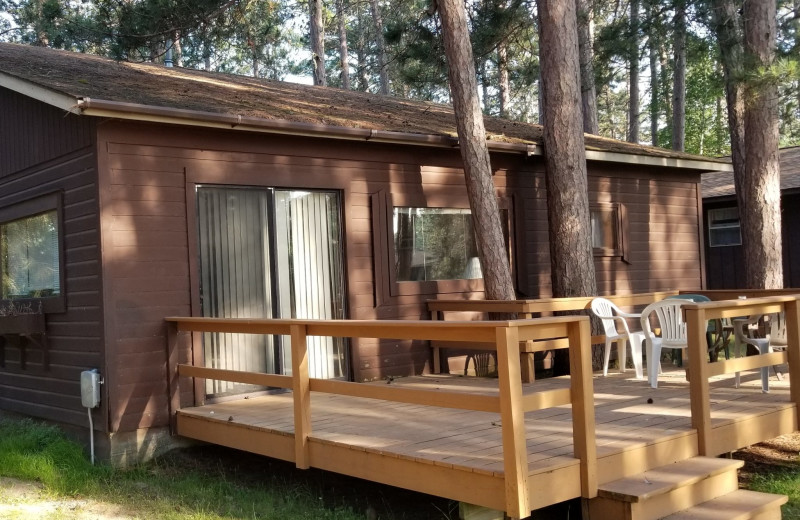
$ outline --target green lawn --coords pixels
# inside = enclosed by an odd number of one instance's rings
[[[212,446],[175,451],[155,461],[125,470],[114,469],[106,465],[91,466],[79,445],[66,439],[58,429],[28,420],[5,419],[0,416],[0,476],[40,482],[48,493],[56,497],[79,497],[116,505],[139,518],[197,520],[258,518],[288,520],[362,520],[366,517],[389,520],[457,518],[451,502],[314,470],[301,471],[286,463]]]
[[[789,501],[782,509],[784,520],[796,520],[800,519],[800,460],[797,467],[793,469],[778,469],[769,473],[761,473],[754,476],[748,487],[751,490],[769,493],[788,495]]]

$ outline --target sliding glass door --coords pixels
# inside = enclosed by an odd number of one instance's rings
[[[285,190],[259,188],[202,186],[197,188],[197,200],[201,285],[201,307],[203,316],[241,318],[299,318],[336,319],[345,318],[340,198],[338,192]],[[291,373],[290,343],[286,338],[237,334],[205,334],[203,342],[206,366],[225,369],[272,373]],[[329,378],[346,377],[348,371],[345,343],[331,338],[308,337],[310,370],[312,377]],[[208,380],[206,390],[209,395],[220,396],[262,390],[256,387]]]

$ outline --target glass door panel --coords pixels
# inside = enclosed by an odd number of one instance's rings
[[[199,187],[197,191],[202,315],[216,317],[340,319],[345,317],[343,262],[339,196],[336,192],[280,190],[263,188]],[[224,334],[205,334],[203,342],[207,367],[273,373],[291,373],[291,355],[288,338],[265,336]],[[339,378],[348,376],[346,343],[339,338],[308,337],[309,369],[312,377]],[[206,390],[209,395],[217,396],[262,390],[257,387],[208,380]]]

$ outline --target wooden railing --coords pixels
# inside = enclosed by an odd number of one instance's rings
[[[171,417],[180,407],[180,382],[186,378],[195,378],[194,387],[198,388],[198,380],[211,379],[289,389],[293,391],[295,462],[298,468],[308,468],[315,462],[310,460],[308,440],[311,435],[311,391],[433,406],[499,413],[502,432],[506,511],[511,517],[527,517],[531,509],[528,480],[529,473],[524,418],[524,413],[568,404],[572,405],[574,456],[580,460],[581,489],[583,498],[593,498],[597,493],[597,466],[589,320],[584,315],[529,320],[469,322],[310,320],[258,320],[172,317],[166,319],[170,328],[168,350]],[[499,396],[480,396],[439,390],[435,391],[309,378],[306,336],[391,339],[468,341],[482,343],[484,350],[495,350],[497,354]],[[288,335],[291,341],[292,376],[233,371],[178,363],[180,332],[204,332]],[[521,341],[539,344],[543,350],[552,348],[553,338],[564,338],[560,346],[570,348],[571,387],[523,395],[520,374],[519,351]]]
[[[550,316],[555,312],[566,312],[583,311],[589,309],[592,301],[595,297],[574,297],[570,298],[558,298],[526,299],[509,301],[495,300],[475,300],[453,299],[428,300],[427,304],[432,320],[445,320],[447,312],[474,313],[486,316],[491,313],[515,313],[519,319],[529,319],[540,316]],[[679,291],[657,292],[603,296],[621,307],[629,307],[642,306],[676,295]],[[564,344],[556,340],[547,348],[539,348],[533,349],[531,345],[522,344],[520,358],[523,382],[533,382],[534,376],[533,352],[563,348]],[[441,348],[475,349],[482,346],[473,342],[432,342],[433,373],[441,373]],[[605,343],[605,335],[591,336],[591,344]]]
[[[698,433],[698,447],[700,455],[714,456],[726,451],[720,443],[714,443],[711,419],[710,387],[709,378],[718,375],[727,374],[785,363],[789,364],[790,398],[797,408],[800,417],[800,306],[798,302],[799,295],[791,295],[716,301],[706,303],[688,304],[684,305],[687,327],[689,363],[689,376],[692,424]],[[706,333],[708,320],[774,313],[785,311],[788,346],[784,352],[776,352],[712,363],[707,363],[707,348]],[[741,296],[749,292],[737,291]]]

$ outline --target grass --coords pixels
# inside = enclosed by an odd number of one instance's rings
[[[753,476],[748,486],[750,490],[768,493],[787,495],[790,501],[782,507],[783,518],[786,520],[791,519],[800,520],[800,464],[798,467],[790,469],[776,469],[767,473],[760,473]]]
[[[123,470],[104,465],[91,466],[81,446],[65,438],[57,428],[26,420],[0,418],[0,476],[40,482],[48,493],[55,497],[87,498],[116,505],[138,518],[186,520],[245,519],[272,519],[363,520],[365,516],[390,520],[410,518],[449,518],[448,505],[425,504],[433,512],[422,514],[414,511],[398,514],[384,492],[392,493],[374,485],[366,491],[358,489],[370,483],[317,471],[301,471],[288,464],[221,448],[206,447],[174,452],[152,462]],[[418,494],[415,498],[399,497],[400,502],[421,502]]]

